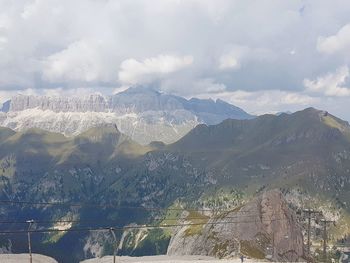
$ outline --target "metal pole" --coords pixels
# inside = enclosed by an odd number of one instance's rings
[[[113,263],[116,263],[116,256],[117,244],[117,240],[116,236],[114,232],[115,229],[114,228],[110,228],[110,232],[111,232],[114,239],[113,252]]]
[[[310,239],[311,223],[311,212],[309,209],[308,218],[308,227],[307,242],[307,250],[309,256],[310,254]]]
[[[274,260],[275,256],[275,245],[274,232],[272,234],[272,260]]]
[[[307,229],[307,253],[309,257],[311,254],[311,220],[313,219],[313,215],[320,214],[321,216],[322,212],[320,211],[316,211],[312,209],[308,208],[310,209],[304,209],[303,212],[305,212],[307,215],[308,224]]]
[[[34,222],[34,220],[28,220],[27,223],[29,223],[28,232],[28,242],[29,258],[30,259],[29,261],[30,263],[34,262],[32,260],[32,254],[31,241],[31,237],[30,233],[31,227]]]
[[[326,227],[327,225],[327,221],[323,221],[324,225],[323,230],[323,256],[325,263],[327,260],[327,255],[326,250],[327,242],[326,244],[327,240],[327,234],[326,230],[327,231]]]

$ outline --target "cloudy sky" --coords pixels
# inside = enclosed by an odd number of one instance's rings
[[[149,85],[163,91],[187,97],[220,98],[239,106],[252,113],[258,114],[267,112],[292,111],[311,106],[327,110],[350,121],[350,79],[349,75],[350,59],[350,1],[344,0],[146,0],[0,0],[0,103],[17,93],[33,94],[76,95],[98,92],[112,94],[133,85]]]

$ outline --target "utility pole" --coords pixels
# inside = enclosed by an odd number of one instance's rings
[[[28,247],[30,260],[29,261],[30,263],[34,262],[32,260],[32,254],[31,241],[31,237],[30,233],[32,225],[34,222],[34,220],[29,220],[25,222],[29,223],[28,232]]]
[[[276,259],[275,258],[275,240],[274,235],[275,237],[274,232],[272,232],[272,260]]]
[[[327,257],[327,250],[326,252],[327,246],[327,225],[326,221],[322,221],[323,223],[323,258],[326,263]]]
[[[310,209],[304,209],[303,212],[307,214],[308,225],[307,229],[307,252],[310,257],[310,250],[311,244],[310,240],[311,226],[311,220],[313,215],[318,214],[322,214],[322,212],[321,211],[317,211]]]
[[[323,220],[320,221],[323,223],[323,257],[325,263],[327,260],[327,224],[331,223],[335,224],[335,221],[323,219]]]
[[[117,244],[117,240],[114,230],[115,230],[114,228],[110,228],[110,231],[112,235],[114,240],[113,249],[113,263],[116,263],[116,256]]]

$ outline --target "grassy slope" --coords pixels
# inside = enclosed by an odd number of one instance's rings
[[[52,197],[99,202],[115,202],[124,204],[168,206],[178,199],[198,204],[197,199],[209,193],[214,193],[223,188],[235,187],[248,196],[254,194],[258,190],[277,187],[294,189],[301,188],[313,195],[325,200],[338,198],[342,202],[349,199],[350,186],[346,184],[341,188],[340,176],[346,177],[350,164],[348,159],[341,157],[340,163],[334,159],[334,154],[350,151],[349,129],[346,123],[336,118],[313,109],[308,109],[291,115],[283,114],[279,116],[267,115],[248,121],[227,120],[218,125],[209,126],[200,125],[177,143],[160,147],[159,151],[154,148],[141,146],[131,141],[112,127],[95,128],[73,138],[67,138],[59,134],[49,133],[34,129],[20,133],[0,130],[0,135],[5,139],[0,142],[0,165],[10,156],[14,156],[2,174],[2,187],[11,189],[11,182],[15,183],[28,178],[27,184],[23,184],[17,194],[23,194],[22,198],[34,198],[39,200]],[[100,218],[104,217],[119,220],[120,224],[147,220],[148,213],[135,215],[130,211],[123,213],[116,211],[94,211],[78,211],[83,218]],[[45,195],[41,195],[48,183],[55,182],[57,188],[53,188]],[[67,212],[63,210],[53,214],[62,217]],[[9,183],[3,177],[9,176],[12,178]]]

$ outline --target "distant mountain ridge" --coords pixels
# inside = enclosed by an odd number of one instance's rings
[[[178,96],[162,93],[148,87],[134,87],[110,96],[104,96],[96,94],[83,97],[62,97],[17,95],[3,105],[0,114],[0,126],[7,127],[19,131],[34,127],[61,133],[67,136],[76,135],[92,127],[96,127],[108,123],[115,123],[121,131],[139,143],[147,144],[153,141],[162,141],[166,143],[171,143],[177,140],[200,123],[216,124],[227,118],[238,119],[250,119],[254,117],[239,108],[221,100],[205,100],[193,98],[189,100]]]

